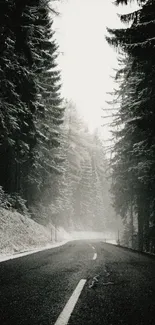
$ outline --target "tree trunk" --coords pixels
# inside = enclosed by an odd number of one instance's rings
[[[138,249],[139,251],[143,251],[143,209],[139,208],[138,215]]]
[[[150,245],[149,230],[149,224],[148,219],[146,224],[145,222],[145,249],[148,253],[150,249]]]
[[[145,209],[145,215],[144,226],[145,242],[145,249],[148,253],[150,249],[150,245],[149,230],[149,215],[150,209],[149,204],[150,203],[146,202]]]
[[[130,211],[130,215],[131,229],[131,246],[133,249],[133,238],[134,232],[133,217],[133,209],[132,200],[131,202]]]

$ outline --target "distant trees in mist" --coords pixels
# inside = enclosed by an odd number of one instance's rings
[[[111,201],[109,193],[110,183],[108,164],[107,158],[105,154],[105,150],[104,145],[99,136],[97,131],[90,133],[85,123],[78,114],[75,106],[72,102],[68,102],[66,105],[63,128],[63,134],[64,140],[62,149],[64,156],[64,163],[63,184],[61,187],[63,200],[62,202],[62,215],[66,216],[70,226],[75,225],[77,229],[104,231],[108,228],[115,229],[117,221],[115,219],[115,214],[111,205]]]

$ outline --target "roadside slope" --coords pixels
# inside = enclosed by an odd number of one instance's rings
[[[16,211],[14,212],[7,210],[3,208],[0,208],[0,255],[2,256],[30,250],[48,245],[50,243],[54,242],[54,238],[52,241],[51,231],[52,225],[47,228],[37,223],[31,219],[27,216],[22,215]],[[67,233],[63,229],[59,229],[57,239],[59,241],[67,239]]]

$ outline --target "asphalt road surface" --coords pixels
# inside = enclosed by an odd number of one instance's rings
[[[155,307],[155,257],[149,257],[144,254],[140,254],[99,241],[74,241],[54,249],[44,251],[31,255],[0,263],[0,325],[67,325],[85,325],[89,324],[93,325],[97,324],[106,325],[144,325],[155,325],[155,319],[154,315]]]

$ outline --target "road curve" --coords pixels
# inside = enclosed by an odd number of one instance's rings
[[[75,241],[68,243],[63,246],[16,259],[0,263],[0,325],[27,325],[31,324],[36,325],[53,325],[57,324],[82,325],[92,324],[95,325],[117,325],[121,324],[126,325],[155,325],[154,315],[155,305],[155,257],[150,257],[143,254],[136,253],[99,241],[90,241]],[[64,324],[60,319],[61,314],[66,315],[66,305],[70,306]],[[76,295],[76,304],[74,302]]]

